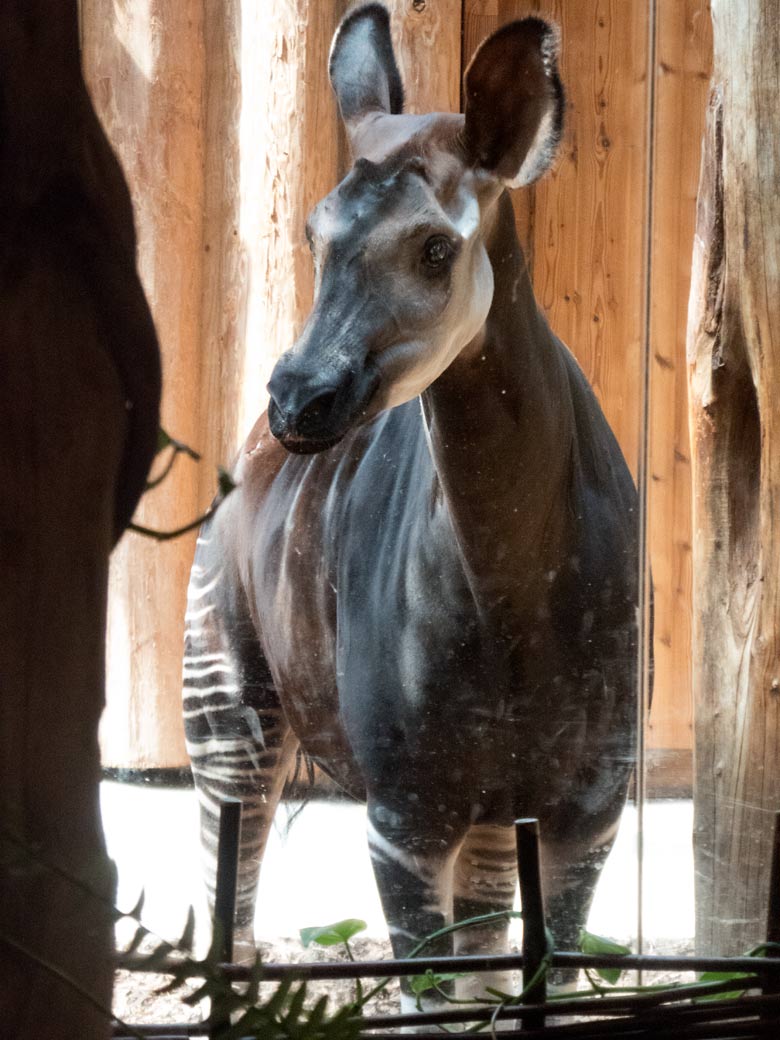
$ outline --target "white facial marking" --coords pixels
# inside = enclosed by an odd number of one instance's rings
[[[478,202],[473,196],[469,196],[466,202],[463,210],[459,217],[454,221],[454,226],[463,239],[467,241],[475,234],[480,225],[480,210]]]
[[[343,216],[339,213],[337,208],[326,203],[318,208],[313,224],[313,230],[317,238],[327,243],[331,241],[343,233],[347,225]]]

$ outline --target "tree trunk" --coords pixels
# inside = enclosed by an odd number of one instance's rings
[[[134,509],[156,444],[160,372],[154,330],[135,270],[132,211],[122,175],[96,121],[80,75],[76,0],[9,0],[0,7],[0,95],[3,99],[3,161],[0,165],[0,424],[3,440],[0,469],[0,875],[0,1029],[17,1040],[95,1040],[111,1035],[105,1010],[111,1006],[114,872],[105,850],[98,803],[99,763],[97,727],[104,700],[105,603],[109,552]]]
[[[697,891],[697,943],[702,953],[735,954],[763,940],[772,836],[772,813],[780,807],[780,660],[780,527],[780,408],[776,400],[780,373],[780,139],[778,135],[780,31],[776,0],[713,0],[714,77],[702,163],[694,257],[688,338],[694,481],[694,686],[696,727],[695,844]]]

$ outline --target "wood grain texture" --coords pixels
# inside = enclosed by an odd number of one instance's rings
[[[595,390],[634,474],[637,467],[643,321],[641,302],[644,275],[643,234],[646,189],[647,21],[645,6],[602,0],[585,5],[548,0],[532,4],[532,10],[555,20],[562,29],[561,73],[568,92],[568,121],[559,164],[551,176],[535,187],[533,279],[538,299],[559,335],[573,350]]]
[[[203,267],[201,260],[204,225],[204,145],[202,101],[205,75],[203,5],[191,0],[153,0],[143,5],[107,0],[82,0],[82,42],[85,77],[100,118],[124,168],[131,191],[138,234],[140,272],[156,324],[163,357],[164,389],[161,423],[174,436],[197,448],[201,440],[199,419],[200,325]],[[131,768],[178,766],[186,764],[180,717],[180,677],[185,593],[195,536],[164,544],[151,543],[129,533],[112,558],[108,639],[108,704],[100,731],[105,765]],[[169,529],[197,516],[200,472],[192,462],[181,461],[160,489],[145,497],[137,519],[148,526]]]
[[[203,4],[203,91],[201,101],[201,124],[203,160],[202,239],[190,262],[201,265],[201,285],[198,376],[199,420],[195,446],[203,458],[198,469],[198,508],[202,512],[213,499],[217,466],[231,466],[240,434],[236,406],[241,397],[245,355],[249,273],[247,251],[240,222],[241,143],[240,126],[242,99],[241,72],[242,17],[240,0],[224,0],[219,5]]]
[[[242,30],[242,74],[240,232],[247,254],[248,301],[245,348],[238,399],[232,402],[239,412],[234,426],[243,438],[267,402],[265,386],[277,357],[292,345],[312,304],[313,270],[304,232],[305,219],[315,201],[336,185],[339,159],[337,109],[327,77],[327,53],[343,6],[341,2],[317,3],[312,0],[288,0],[278,4],[243,3]]]
[[[713,0],[714,80],[700,187],[693,265],[688,343],[694,460],[694,688],[696,717],[695,856],[697,891],[697,944],[701,950],[732,953],[750,946],[764,935],[774,813],[780,803],[780,532],[776,519],[780,510],[780,423],[777,400],[780,360],[780,143],[777,133],[780,27],[775,0],[747,0],[739,5]]]
[[[642,236],[647,176],[645,143],[647,12],[643,7],[606,0],[574,5],[554,0],[466,0],[464,58],[468,58],[485,34],[512,19],[535,13],[556,22],[562,30],[561,74],[568,94],[566,130],[557,166],[550,175],[524,194],[526,201],[521,203],[521,233],[530,231],[530,262],[537,299],[555,330],[574,352],[596,391],[632,469],[636,473],[640,360],[643,325],[641,306],[644,271]]]
[[[712,32],[708,0],[664,0],[658,5],[656,84],[656,113],[654,146],[651,308],[650,323],[651,344],[649,533],[655,604],[655,694],[649,722],[648,742],[652,748],[692,749],[691,640],[691,486],[685,341],[690,277],[690,255],[693,239],[700,153],[712,61]]]
[[[461,0],[387,0],[387,6],[390,11],[394,46],[405,89],[405,111],[415,113],[435,111],[460,112],[461,54]]]
[[[503,23],[533,13],[556,20],[562,28],[562,73],[568,97],[567,129],[557,170],[532,189],[513,193],[519,235],[531,270],[538,299],[554,329],[575,353],[596,391],[631,466],[636,473],[641,392],[641,346],[645,333],[642,307],[645,266],[643,231],[650,167],[646,136],[647,92],[647,7],[600,0],[578,5],[535,0],[466,0],[464,12],[464,59],[468,59],[483,37]],[[657,97],[652,245],[651,330],[655,360],[651,378],[650,467],[653,480],[650,495],[649,539],[656,600],[656,685],[647,738],[652,748],[684,749],[692,747],[690,677],[690,488],[684,355],[685,317],[700,141],[711,52],[711,33],[707,0],[660,0],[658,8]]]

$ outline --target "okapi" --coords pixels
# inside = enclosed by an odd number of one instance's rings
[[[316,270],[316,302],[299,340],[278,361],[269,384],[270,402],[242,448],[236,472],[239,486],[201,530],[188,595],[184,700],[188,746],[202,810],[202,835],[213,872],[218,804],[223,795],[239,796],[244,806],[236,928],[241,950],[251,949],[258,869],[275,809],[298,746],[349,794],[367,803],[369,849],[396,957],[451,920],[512,907],[516,884],[513,820],[520,815],[540,818],[548,915],[558,947],[573,946],[616,832],[635,756],[637,535],[635,488],[620,450],[583,372],[538,311],[517,237],[508,188],[531,184],[551,166],[561,134],[565,95],[557,71],[558,33],[534,16],[506,25],[483,43],[465,73],[465,114],[402,115],[403,94],[384,7],[371,3],[346,16],[334,38],[328,70],[356,161],[345,179],[315,207],[306,227]],[[440,952],[500,951],[506,944],[504,923],[460,931],[437,947]]]

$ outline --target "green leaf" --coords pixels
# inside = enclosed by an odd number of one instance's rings
[[[593,955],[614,955],[623,956],[631,954],[632,950],[607,938],[591,933],[584,929],[580,929],[579,944],[581,952]],[[596,968],[597,972],[602,979],[613,985],[617,983],[623,970],[616,967],[614,968]]]
[[[284,1022],[286,1026],[294,1026],[299,1022],[303,1009],[306,996],[306,984],[304,981],[293,994],[284,1018]]]
[[[287,1002],[293,983],[292,979],[286,978],[279,982],[277,988],[272,995],[266,1005],[264,1010],[270,1016],[277,1016],[281,1014]]]
[[[748,977],[747,973],[709,971],[701,974],[698,980],[699,983],[711,983],[725,981],[736,980]],[[705,994],[695,998],[695,1003],[717,1000],[733,999],[741,995],[745,989],[735,989],[734,991]]]
[[[307,947],[313,943],[326,947],[347,943],[352,937],[367,928],[366,922],[359,919],[347,919],[325,926],[304,928],[300,930],[300,936],[303,946]]]
[[[446,973],[438,974],[429,970],[425,974],[414,976],[410,978],[410,987],[413,993],[418,996],[432,989],[435,989],[443,983],[466,977],[468,973]]]
[[[748,973],[740,972],[726,972],[711,971],[701,973],[697,983],[710,983],[734,980],[750,977]],[[744,993],[745,989],[737,989],[732,991],[701,995],[693,1000],[696,1003],[714,1000],[734,999]],[[757,946],[747,952],[744,956],[753,957],[760,957],[777,944],[765,943]]]
[[[328,997],[323,994],[317,1001],[309,1013],[307,1025],[313,1032],[320,1028],[325,1019],[328,1002]]]
[[[164,429],[160,426],[158,427],[157,442],[157,454],[172,444],[172,439]]]

